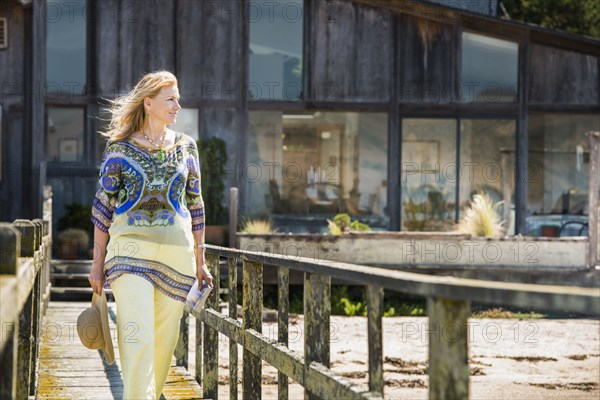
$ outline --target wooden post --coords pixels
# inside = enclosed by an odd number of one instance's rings
[[[243,259],[243,329],[252,329],[262,334],[262,314],[263,292],[263,264]],[[244,400],[256,400],[261,399],[262,376],[262,365],[260,357],[254,355],[249,351],[244,349],[243,354],[243,374],[242,387],[243,391],[242,395]]]
[[[0,398],[12,399],[16,398],[17,376],[17,365],[16,358],[18,341],[16,339],[18,336],[18,323],[12,319],[12,315],[9,319],[6,312],[10,309],[8,303],[11,299],[0,298],[0,310],[2,310],[0,318],[3,322],[0,334],[0,373]],[[21,234],[12,224],[8,223],[0,222],[0,274],[5,275],[16,275],[21,251]]]
[[[330,363],[330,324],[331,302],[331,277],[327,276],[310,273],[305,273],[304,282],[304,337],[305,383],[308,370],[308,366],[313,362],[320,363],[329,369]],[[305,399],[317,399],[318,397],[305,388]]]
[[[455,400],[469,399],[468,333],[467,320],[470,314],[470,302],[445,299],[441,298],[428,298],[429,334],[429,397],[432,400],[442,399]]]
[[[238,344],[230,338],[229,343],[229,374],[230,396],[231,400],[238,400]],[[233,258],[229,258],[228,261],[229,285],[229,317],[237,321],[237,284],[238,280],[237,275],[237,259]]]
[[[202,321],[198,318],[196,318],[196,330],[195,351],[196,355],[195,360],[195,380],[200,384],[202,384],[203,354],[203,325]]]
[[[175,350],[176,366],[182,366],[186,369],[188,369],[189,343],[189,313],[184,311],[184,312],[180,321],[180,330],[178,342]]]
[[[279,267],[278,272],[277,284],[278,286],[278,342],[288,346],[289,312],[289,268]],[[287,400],[289,397],[289,386],[288,377],[284,374],[278,371],[278,400]]]
[[[383,397],[384,384],[383,369],[383,334],[382,325],[383,307],[384,291],[382,287],[368,285],[366,288],[367,296],[368,322],[368,340],[369,362],[369,391],[378,393]]]
[[[33,257],[35,250],[37,250],[36,243],[37,245],[36,231],[36,227],[31,221],[23,219],[17,219],[13,222],[13,226],[18,229],[21,234],[21,257]]]
[[[18,341],[17,345],[18,349],[17,354],[17,376],[16,399],[27,399],[29,394],[29,385],[31,373],[31,358],[32,336],[33,296],[30,292],[19,316],[18,325]]]
[[[233,248],[237,248],[237,238],[238,216],[238,189],[235,187],[230,188],[229,209],[229,247]]]
[[[20,399],[29,397],[30,384],[32,369],[32,349],[35,338],[33,334],[34,305],[35,301],[35,287],[28,295],[27,299],[19,316],[18,324],[17,355],[17,366],[16,397]],[[39,227],[35,224],[28,220],[18,219],[13,222],[13,226],[21,232],[21,256],[34,258],[33,269],[37,268],[35,260],[40,258],[36,253],[39,241],[38,242]]]
[[[41,334],[41,328],[43,312],[42,306],[43,294],[42,285],[46,263],[46,247],[44,244],[44,222],[40,219],[34,219],[33,222],[37,229],[36,235],[37,239],[37,250],[38,256],[36,259],[36,267],[37,271],[32,292],[33,301],[32,320],[32,334],[33,338],[30,361],[31,369],[29,384],[29,396],[34,396],[37,385],[37,367],[39,356],[39,350]]]
[[[204,331],[204,343],[203,350],[204,354],[203,373],[203,393],[205,398],[218,399],[218,331],[205,324]],[[205,308],[209,308],[219,311],[219,291],[220,287],[219,280],[219,256],[207,252],[206,257],[207,264],[210,272],[213,277],[213,285],[212,294],[207,300],[205,304]]]
[[[4,274],[15,275],[17,269],[18,261],[21,256],[21,236],[20,231],[11,224],[4,222],[0,222],[0,274]]]
[[[599,229],[600,219],[599,215],[600,209],[599,199],[600,181],[600,171],[599,167],[600,149],[600,132],[589,132],[590,142],[590,157],[588,207],[589,222],[588,226],[589,238],[589,247],[588,266],[600,265],[600,256]]]

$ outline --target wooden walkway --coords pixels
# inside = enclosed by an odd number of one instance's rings
[[[42,324],[39,363],[39,376],[36,399],[122,399],[123,389],[115,326],[115,303],[109,302],[109,316],[115,351],[115,363],[111,365],[104,364],[99,350],[95,351],[87,349],[81,344],[76,329],[77,315],[91,304],[88,302],[50,302]],[[164,399],[202,399],[202,389],[185,368],[175,366],[175,359],[173,358],[169,375],[163,393]]]

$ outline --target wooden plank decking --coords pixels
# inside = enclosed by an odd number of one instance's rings
[[[114,364],[108,365],[103,362],[100,352],[87,349],[80,342],[76,329],[76,318],[82,310],[89,306],[90,302],[50,302],[42,325],[39,364],[39,375],[36,399],[122,399],[123,385],[120,368],[119,356],[116,339],[115,320],[115,303],[109,302],[109,316],[116,360]],[[164,399],[202,399],[202,388],[184,368],[176,366],[173,358],[170,372],[163,393]]]

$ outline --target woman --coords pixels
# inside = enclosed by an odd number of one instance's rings
[[[166,71],[157,71],[144,76],[129,93],[111,102],[112,118],[107,132],[103,133],[108,139],[101,166],[98,190],[93,201],[91,218],[95,226],[94,233],[95,255],[89,280],[94,292],[101,294],[103,288],[112,288],[117,307],[117,333],[124,387],[124,399],[159,399],[163,389],[179,334],[179,326],[187,294],[196,278],[212,286],[212,277],[205,265],[204,248],[204,206],[200,188],[200,175],[197,145],[191,137],[168,129],[167,125],[175,123],[180,106],[176,76]]]

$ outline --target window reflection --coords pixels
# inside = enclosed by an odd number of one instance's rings
[[[451,230],[454,224],[455,212],[456,172],[456,119],[404,119],[402,125],[402,165],[401,178],[402,192],[401,213],[402,230],[417,231],[444,231]]]
[[[189,108],[183,108],[178,112],[176,124],[170,125],[169,128],[175,131],[178,131],[186,134],[197,140],[199,139],[199,113],[197,109]]]
[[[48,93],[65,94],[74,94],[79,95],[85,93],[86,77],[86,18],[87,0],[47,0],[45,11],[47,32],[46,45],[47,89]]]
[[[284,0],[276,2],[263,0],[249,2],[250,42],[249,47],[249,98],[253,100],[299,100],[302,87],[302,68],[303,4],[302,0]]]
[[[514,234],[514,194],[515,172],[516,125],[515,120],[463,119],[461,123],[460,142],[461,146],[460,153],[460,217],[475,194],[482,192],[486,193],[494,203],[502,201],[504,202],[498,209],[501,219],[506,220],[505,226],[508,230],[508,234]]]
[[[47,110],[48,115],[47,126],[47,155],[49,161],[71,162],[82,161],[83,150],[84,112],[84,108],[71,108],[49,107]]]
[[[247,211],[256,214],[269,214],[282,225],[303,219],[303,229],[311,229],[310,215],[329,215],[325,217],[313,218],[314,223],[313,230],[326,230],[326,219],[338,213],[345,212],[360,218],[374,227],[387,227],[387,118],[386,114],[368,113],[321,112],[299,114],[293,114],[277,112],[250,112],[250,133],[248,149],[248,166],[245,172],[247,185]]]
[[[578,115],[539,113],[532,113],[529,118],[529,163],[527,232],[532,235],[555,236],[587,235],[588,196],[589,184],[589,156],[590,144],[587,132],[600,130],[600,117],[596,115]]]
[[[463,31],[462,39],[461,84],[461,88],[463,101],[470,102],[516,102],[518,75],[518,44],[511,42]]]

